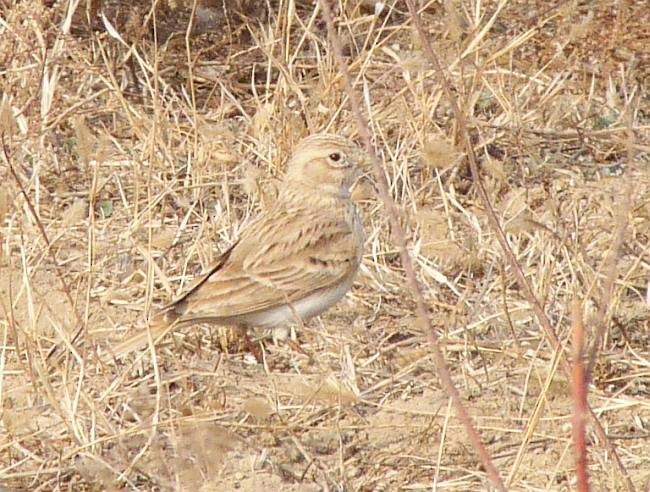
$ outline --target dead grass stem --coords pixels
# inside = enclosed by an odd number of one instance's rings
[[[511,490],[569,490],[587,482],[595,490],[643,490],[650,479],[649,396],[650,145],[647,36],[650,14],[643,1],[589,5],[572,2],[419,2],[415,16],[404,2],[340,1],[332,4],[333,39],[317,3],[298,1],[150,1],[28,2],[0,1],[0,120],[6,154],[0,163],[0,486],[12,490],[252,490],[483,490],[494,486],[494,468]],[[235,239],[242,225],[273,201],[288,151],[302,137],[315,131],[336,131],[372,146],[382,166],[377,180],[389,209],[366,180],[354,190],[368,236],[362,269],[349,296],[332,310],[297,331],[295,341],[266,341],[263,365],[248,359],[243,342],[230,330],[207,326],[171,332],[123,361],[114,361],[110,352],[126,335],[144,327],[150,311],[177,295]],[[479,458],[447,390],[454,385],[490,460]],[[451,380],[438,375],[440,353],[431,350],[430,334],[436,334]],[[332,42],[338,38],[353,91],[349,92]],[[586,376],[570,377],[582,344]],[[358,94],[367,131],[358,125],[351,94]],[[421,299],[408,293],[417,282]],[[571,343],[582,332],[584,344]]]

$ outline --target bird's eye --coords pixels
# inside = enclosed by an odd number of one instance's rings
[[[336,152],[329,154],[329,158],[334,162],[337,162],[341,160],[341,154],[337,152]]]

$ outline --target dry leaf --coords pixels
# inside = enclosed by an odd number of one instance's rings
[[[259,107],[258,111],[255,114],[252,119],[252,134],[259,140],[264,141],[263,136],[268,135],[272,122],[272,116],[274,112],[272,103],[265,103]]]
[[[88,202],[84,199],[78,198],[65,210],[63,220],[63,225],[67,227],[77,225],[83,221],[88,215]]]
[[[105,306],[110,304],[119,305],[123,305],[129,302],[132,302],[133,300],[131,295],[120,288],[110,287],[100,296],[100,303]]]
[[[74,120],[73,124],[75,133],[78,154],[81,161],[85,166],[89,165],[92,155],[92,150],[94,146],[95,139],[85,123],[85,119],[81,116],[77,116]]]
[[[175,238],[175,231],[169,228],[165,228],[158,231],[152,236],[151,243],[152,247],[159,250],[166,250],[172,245]]]
[[[319,383],[314,383],[300,382],[291,390],[295,395],[301,397],[304,403],[316,401],[326,402],[332,404],[340,404],[344,405],[357,403],[358,399],[358,395],[350,385],[340,381],[333,375],[329,375],[324,380]]]
[[[522,213],[529,208],[526,199],[526,190],[522,188],[514,188],[507,193],[499,204],[498,208],[506,219],[511,219]]]
[[[251,397],[243,402],[242,407],[241,407],[244,412],[248,413],[259,421],[260,420],[266,420],[270,415],[274,413],[274,408],[266,399],[258,397]]]
[[[421,253],[425,256],[432,256],[444,260],[454,260],[462,252],[458,245],[449,238],[449,230],[447,221],[442,212],[428,207],[424,207],[419,210],[415,217],[420,232],[421,246]]]
[[[257,167],[250,163],[246,163],[244,170],[244,174],[242,180],[242,185],[244,193],[250,197],[254,199],[258,199],[260,195],[260,179],[262,175],[262,171]]]
[[[458,155],[453,145],[446,140],[438,137],[434,137],[427,140],[423,146],[422,150],[421,159],[424,166],[430,167],[436,169],[445,169],[451,166],[454,162]]]
[[[200,148],[202,152],[201,158],[210,162],[231,163],[236,163],[242,161],[235,149],[235,144],[236,140],[233,132],[224,125],[213,123],[204,119],[199,119],[197,123],[197,129],[202,138],[203,145]]]
[[[450,0],[445,0],[444,4],[445,12],[445,21],[449,34],[451,40],[455,42],[460,41],[464,32],[463,27],[464,23],[459,11],[461,8],[458,1]]]
[[[482,167],[492,178],[496,180],[499,185],[503,184],[506,181],[507,177],[503,163],[499,160],[493,159],[486,159],[482,166]]]

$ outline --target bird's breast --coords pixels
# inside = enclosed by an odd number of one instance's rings
[[[313,292],[289,305],[282,305],[257,313],[250,313],[241,317],[242,324],[264,328],[268,328],[284,324],[306,322],[311,318],[320,314],[332,306],[342,298],[350,288],[352,284],[352,277],[342,282],[337,286]]]

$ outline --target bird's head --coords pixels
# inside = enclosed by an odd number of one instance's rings
[[[305,138],[297,144],[288,162],[284,182],[286,187],[297,186],[303,186],[316,193],[349,197],[351,187],[360,173],[360,168],[365,159],[362,150],[355,144],[346,138],[332,134],[316,134]]]

